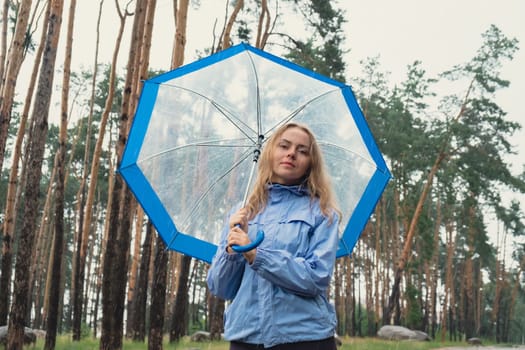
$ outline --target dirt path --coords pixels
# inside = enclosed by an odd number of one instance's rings
[[[512,347],[506,347],[486,346],[477,346],[471,345],[473,346],[457,347],[448,347],[436,349],[437,350],[472,350],[476,349],[485,350],[525,350],[525,346],[521,345],[521,346],[517,345]]]

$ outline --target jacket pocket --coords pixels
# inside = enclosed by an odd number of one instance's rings
[[[301,257],[306,255],[310,241],[311,235],[313,233],[315,221],[312,214],[303,211],[299,212],[293,213],[288,217],[278,221],[275,239],[275,247],[278,249],[283,249],[289,251],[292,255]]]

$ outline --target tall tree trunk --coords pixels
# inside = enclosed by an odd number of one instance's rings
[[[92,120],[94,112],[94,105],[96,90],[96,85],[98,69],[98,57],[100,33],[100,21],[102,13],[102,7],[104,0],[101,0],[99,4],[99,10],[97,19],[95,51],[91,89],[90,107],[86,127],[87,128],[84,149],[84,154],[82,172],[80,183],[77,194],[77,204],[79,216],[78,225],[75,237],[75,248],[73,262],[72,286],[73,304],[72,338],[75,342],[81,339],[81,333],[82,307],[79,300],[82,293],[83,285],[81,278],[82,259],[81,257],[84,222],[86,195],[86,187],[88,172],[90,168],[91,136]]]
[[[47,31],[47,25],[49,17],[49,2],[43,18],[44,26],[39,46],[35,54],[33,69],[28,86],[23,109],[15,143],[13,153],[13,163],[9,175],[4,223],[2,254],[1,261],[0,290],[4,291],[0,296],[0,324],[7,324],[7,318],[9,310],[9,298],[11,294],[12,251],[12,243],[15,231],[16,217],[16,213],[18,208],[17,193],[17,186],[22,185],[18,183],[20,157],[22,153],[22,145],[26,131],[26,126],[35,87],[38,75],[38,71],[41,60],[45,42],[45,38]]]
[[[28,301],[30,306],[34,300],[34,306],[35,310],[40,310],[41,299],[40,294],[45,282],[46,278],[51,278],[50,271],[46,271],[50,264],[50,254],[53,234],[51,229],[55,221],[52,212],[54,208],[54,184],[57,172],[58,152],[55,157],[49,182],[45,201],[41,212],[40,221],[37,234],[35,238],[35,246],[32,253],[31,258],[29,281],[29,296],[34,297]],[[41,315],[36,315],[34,319],[36,325],[40,326],[42,320]],[[42,268],[43,264],[47,268]],[[26,316],[30,318],[30,313]],[[44,315],[45,313],[45,304],[44,306]]]
[[[60,287],[60,295],[59,299],[62,301],[59,306],[57,313],[59,315],[58,322],[57,332],[60,334],[65,327],[64,326],[66,317],[63,317],[64,313],[64,297],[66,285],[66,279],[62,277]],[[67,254],[62,254],[61,268],[61,272],[62,276],[66,276],[66,269],[68,264],[67,261],[68,257]],[[67,250],[67,241],[68,240],[64,239],[62,248],[63,252]],[[68,223],[67,227],[66,232],[73,232],[72,225]],[[66,182],[66,188],[67,186],[67,180]],[[67,318],[68,320],[71,318]]]
[[[455,271],[454,267],[451,262],[451,273],[449,286],[450,290],[449,305],[449,322],[448,320],[449,328],[450,340],[457,341],[458,322],[458,308],[456,305],[459,298],[456,292],[457,288],[455,284],[455,280],[453,277]],[[452,247],[451,256],[453,257],[457,247],[459,246],[460,235],[456,232],[454,239],[452,243]]]
[[[108,97],[107,95],[99,127],[99,132],[93,153],[89,178],[90,180],[84,210],[84,216],[82,229],[79,238],[81,243],[80,250],[77,254],[78,258],[77,261],[75,274],[77,283],[76,282],[74,293],[74,319],[73,340],[80,340],[81,332],[81,324],[83,312],[82,309],[82,299],[84,291],[86,261],[86,257],[90,233],[92,228],[92,222],[94,203],[98,177],[102,149],[106,132],[106,127],[113,104],[115,89],[116,73],[118,56],[124,30],[125,22],[125,17],[122,16],[112,59],[108,88]]]
[[[256,48],[264,49],[265,46],[270,33],[270,22],[271,24],[270,13],[268,7],[268,0],[261,0],[261,11],[259,16],[258,29],[257,27]]]
[[[54,247],[55,241],[53,232],[54,232],[55,221],[53,219],[53,228],[49,227],[48,231],[51,231],[46,239],[47,241],[45,251],[48,255],[45,281],[41,278],[42,281],[37,283],[37,290],[31,294],[35,295],[35,301],[34,310],[42,310],[42,312],[35,315],[32,323],[34,328],[39,329],[47,327],[47,318],[49,310],[49,304],[51,291],[49,290],[52,286],[54,256]],[[39,298],[41,288],[44,288],[43,304],[41,307],[39,303],[41,298]],[[50,185],[54,184],[56,181],[56,176],[53,176]],[[34,260],[32,263],[33,266],[38,265]],[[53,215],[50,211],[49,216],[53,217]],[[58,159],[59,152],[55,156]],[[38,261],[46,261],[46,259],[42,259]]]
[[[186,37],[187,19],[189,4],[189,0],[174,0],[174,10],[175,32],[174,42],[172,56],[171,65],[172,69],[178,67],[183,64],[184,60],[184,50],[186,42]]]
[[[119,175],[114,180],[113,188],[110,194],[112,203],[109,215],[109,225],[103,269],[102,294],[103,307],[102,330],[100,345],[100,350],[117,350],[122,348],[123,324],[127,265],[129,246],[130,213],[133,212],[129,206],[133,200],[130,192]],[[140,53],[138,46],[142,38],[142,29],[139,24],[144,22],[143,18],[145,14],[143,10],[144,0],[138,0],[136,4],[135,16],[132,31],[132,36],[128,59],[126,79],[124,85],[119,125],[119,134],[116,149],[117,169],[119,168],[129,129],[132,119],[130,115],[134,112],[130,108],[132,93],[137,89],[132,83],[137,80],[135,76],[138,72],[136,67],[137,57]],[[122,22],[128,14],[128,10],[123,14],[117,1],[116,3],[117,9]]]
[[[144,227],[144,212],[141,207],[137,207],[137,213],[135,223],[135,229],[134,246],[130,268],[127,298],[127,307],[128,321],[126,324],[126,336],[133,339],[134,335],[134,327],[133,323],[136,318],[134,306],[134,300],[137,295],[137,285],[141,254],[142,234]]]
[[[156,250],[152,289],[152,301],[150,309],[150,325],[148,337],[148,350],[163,350],[163,344],[164,314],[164,309],[166,294],[166,283],[168,259],[168,253],[164,242],[160,235],[157,235],[156,246]]]
[[[225,307],[225,303],[224,300],[217,297],[210,293],[208,293],[208,302],[207,300],[208,308],[208,320],[211,340],[220,340],[222,334],[224,330],[223,323],[223,315]]]
[[[520,262],[519,267],[515,275],[515,280],[512,288],[509,308],[509,312],[506,316],[508,322],[510,323],[514,318],[513,318],[516,307],[516,304],[518,296],[519,289],[521,288],[521,278],[522,274],[525,270],[525,255],[522,255],[521,261]]]
[[[375,335],[375,324],[374,309],[373,305],[374,301],[373,292],[375,262],[374,264],[375,255],[373,251],[369,249],[365,250],[364,263],[365,292],[366,317],[367,325],[366,336]],[[368,222],[363,232],[362,236],[368,242],[370,247],[374,247],[374,240],[372,232],[373,232],[372,224]]]
[[[475,294],[475,324],[474,335],[477,337],[481,337],[480,330],[481,332],[483,313],[483,284],[481,266],[481,260],[479,257],[474,267],[475,269],[475,284],[474,288]]]
[[[464,279],[464,310],[463,319],[464,329],[467,339],[475,336],[475,309],[474,272],[473,262],[475,251],[475,229],[474,225],[475,217],[474,199],[470,198],[470,206],[468,209],[468,218],[467,225],[468,223],[467,249],[467,253],[465,259],[463,279]]]
[[[1,75],[0,96],[0,169],[2,169],[5,155],[5,151],[8,134],[8,130],[10,125],[12,108],[14,99],[17,80],[21,66],[23,62],[25,46],[24,46],[28,27],[28,23],[31,7],[32,0],[22,0],[19,7],[13,40],[9,51],[7,65],[5,73],[5,80]]]
[[[185,334],[185,327],[187,323],[188,303],[188,290],[187,290],[191,257],[182,256],[177,276],[178,280],[175,301],[173,305],[172,321],[170,327],[170,342],[177,341]],[[189,0],[180,0],[176,14],[176,35],[174,45],[172,64],[172,69],[179,67],[183,64],[186,40],[187,20],[187,15],[189,4]],[[179,322],[174,326],[174,319],[178,317]],[[184,319],[184,323],[179,321]],[[181,314],[185,317],[180,318]]]
[[[501,316],[504,312],[505,305],[504,299],[506,279],[505,264],[504,265],[505,257],[505,245],[507,232],[505,228],[502,239],[499,236],[499,229],[497,240],[503,248],[502,249],[496,248],[495,278],[495,288],[493,304],[491,316],[491,323],[496,326],[491,329],[494,333],[493,335],[498,343],[504,341],[501,324],[502,318]]]
[[[451,223],[447,222],[445,226],[446,240],[446,252],[445,275],[444,296],[443,301],[441,323],[441,341],[444,342],[446,338],[447,329],[448,325],[447,320],[448,310],[451,305],[450,300],[452,291],[453,268],[454,270],[453,264],[454,242],[452,237],[453,235],[453,231]]]
[[[126,300],[126,287],[128,278],[127,273],[128,270],[131,226],[132,219],[129,214],[135,212],[136,204],[131,192],[124,183],[119,206],[121,210],[117,218],[120,222],[117,234],[114,264],[112,274],[113,282],[111,291],[113,295],[112,297],[115,303],[116,311],[114,315],[114,320],[112,334],[112,349],[122,349],[123,330],[124,320],[124,315]]]
[[[207,310],[207,298],[201,304],[200,300],[202,300],[202,289],[198,287],[207,281],[204,273],[204,263],[199,261],[195,261],[191,274],[190,280],[190,284],[192,287],[191,295],[190,312],[191,317],[189,319],[190,322],[189,325],[201,325],[200,312],[199,312],[201,305],[204,310]]]
[[[9,326],[7,348],[11,350],[22,350],[24,330],[26,323],[27,305],[29,286],[29,264],[34,243],[34,235],[38,210],[38,202],[44,152],[44,148],[47,137],[49,108],[52,91],[55,64],[62,17],[63,0],[53,0],[51,5],[46,43],[32,118],[36,126],[31,130],[30,147],[28,167],[24,201],[24,220],[20,237],[20,248],[17,255],[14,285],[14,297],[9,319]]]
[[[102,292],[103,282],[103,272],[106,267],[105,263],[110,227],[110,220],[105,219],[103,235],[101,244],[99,264],[97,268],[96,293],[93,308],[93,336],[96,340],[98,336],[98,311]],[[111,213],[111,209],[113,206],[113,196],[110,195],[113,193],[113,187],[115,184],[115,174],[110,155],[108,158],[109,162],[108,193],[109,193],[108,200],[106,207],[106,213]]]
[[[235,5],[234,9],[224,29],[222,37],[219,41],[217,51],[220,51],[229,48],[231,45],[231,31],[239,13],[242,9],[244,5],[244,0],[238,0]]]
[[[362,320],[363,322],[362,313],[362,306],[361,299],[362,301],[361,293],[362,289],[361,282],[361,278],[357,278],[357,297],[356,299],[357,307],[354,312],[355,312],[355,321],[354,325],[355,329],[354,331],[356,335],[361,337],[364,336],[362,332],[363,327],[362,326]],[[363,244],[358,244],[357,247],[358,249],[357,256],[363,257]],[[355,274],[353,277],[359,276],[359,274]],[[359,262],[361,265],[362,263],[360,260]],[[354,290],[354,296],[355,294],[355,288]],[[362,272],[362,268],[360,271]]]
[[[500,312],[501,302],[501,298],[503,282],[503,270],[502,265],[503,265],[502,261],[498,258],[496,259],[495,278],[496,281],[495,286],[495,294],[493,303],[493,307],[491,317],[492,324],[497,326],[493,330],[497,342],[501,341],[498,325]]]
[[[167,295],[166,305],[166,309],[165,314],[170,316],[170,313],[173,308],[177,287],[176,288],[177,283],[178,265],[178,254],[170,254],[169,258],[168,267]]]
[[[149,268],[151,256],[153,231],[153,225],[149,220],[146,227],[146,234],[142,248],[142,252],[140,266],[138,274],[138,279],[137,286],[132,305],[133,312],[131,314],[132,319],[130,321],[131,324],[130,333],[131,338],[135,341],[139,341],[144,342],[145,340],[146,318],[145,320],[147,301],[148,282],[149,272]]]
[[[433,252],[430,264],[430,271],[428,277],[430,280],[429,287],[431,295],[430,298],[431,317],[430,322],[430,336],[435,340],[436,333],[436,329],[438,325],[437,312],[437,300],[438,292],[437,292],[439,281],[439,270],[440,236],[440,229],[442,224],[441,207],[441,201],[439,196],[436,205],[436,220],[434,230]]]
[[[1,18],[2,27],[0,41],[1,41],[0,56],[0,79],[3,79],[5,70],[4,71],[6,61],[7,45],[8,23],[9,6],[10,2],[9,0],[4,0],[2,4],[2,20]]]
[[[69,11],[68,26],[63,81],[62,85],[61,118],[59,137],[59,147],[57,156],[56,167],[57,174],[56,178],[55,197],[55,231],[52,252],[51,285],[49,288],[49,307],[44,350],[51,350],[55,349],[58,322],[60,297],[62,251],[64,238],[65,176],[66,171],[65,167],[67,147],[68,103],[69,88],[71,68],[71,60],[76,0],[71,0]]]
[[[384,265],[383,262],[384,258],[382,242],[386,243],[386,240],[384,240],[384,232],[386,231],[384,225],[384,200],[380,200],[377,205],[375,211],[376,215],[375,226],[375,238],[374,271],[375,276],[374,281],[374,309],[375,328],[377,329],[378,325],[378,321],[381,319],[382,315],[380,312],[381,298],[380,284],[381,276],[381,270]]]
[[[336,312],[337,320],[337,327],[336,332],[339,334],[343,334],[344,320],[344,311],[345,307],[344,303],[342,299],[342,292],[343,274],[344,268],[338,259],[335,265],[333,278],[334,282],[334,303]]]
[[[51,278],[49,267],[52,245],[52,227],[54,224],[54,218],[51,212],[51,207],[55,208],[53,204],[54,198],[54,191],[51,190],[51,183],[54,182],[55,172],[53,170],[47,197],[45,201],[50,203],[42,212],[40,219],[38,234],[35,238],[35,244],[31,258],[29,278],[29,288],[28,313],[25,318],[31,321],[31,309],[40,310],[44,309],[42,313],[36,314],[32,320],[33,326],[42,328],[43,319],[42,316],[45,312],[46,305],[42,298],[46,297],[47,288],[46,281]],[[42,297],[42,290],[44,290],[44,296]]]
[[[148,78],[148,72],[152,37],[154,21],[156,5],[156,0],[148,0],[141,11],[146,13],[142,16],[144,23],[137,24],[143,28],[141,43],[137,48],[137,52],[141,53],[135,57],[139,80],[135,79],[132,85],[135,86],[135,93],[131,99],[130,110],[135,110],[136,106],[142,87],[138,80],[142,81]],[[128,317],[135,318],[131,313],[134,312],[133,303],[135,284],[138,262],[138,253],[140,252],[141,236],[143,228],[143,223],[144,213],[141,207],[137,211],[136,224],[135,249],[129,275],[128,296],[127,301]],[[127,337],[133,337],[129,322],[128,322]]]
[[[188,282],[192,257],[183,255],[181,259],[178,281],[178,285],[175,302],[172,315],[169,338],[170,343],[177,342],[186,334],[188,317]]]
[[[86,258],[86,269],[84,294],[82,298],[83,300],[82,310],[86,310],[83,313],[82,322],[86,324],[88,323],[88,307],[95,283],[96,276],[93,276],[93,270],[95,266],[94,257],[95,259],[95,250],[99,251],[100,245],[99,245],[103,238],[99,232],[103,232],[103,225],[99,224],[105,220],[105,213],[97,204],[93,214],[95,218],[92,236],[90,240]],[[100,190],[96,203],[100,203],[103,201],[100,197]],[[99,246],[97,250],[97,245]]]
[[[355,316],[356,312],[355,297],[355,289],[354,268],[354,259],[349,257],[345,257],[343,262],[346,267],[345,276],[346,283],[345,300],[346,305],[345,316],[345,330],[344,334],[350,336],[355,335]]]

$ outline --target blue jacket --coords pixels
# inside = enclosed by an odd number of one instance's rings
[[[277,344],[324,339],[335,335],[336,317],[334,306],[328,302],[326,293],[332,276],[338,245],[338,218],[335,214],[331,222],[321,213],[318,200],[311,201],[307,191],[297,186],[270,185],[268,202],[266,208],[249,222],[249,236],[253,240],[259,230],[263,230],[266,238],[257,249],[256,258],[250,266],[241,254],[227,254],[226,249],[226,237],[229,231],[228,218],[222,234],[221,242],[208,273],[207,282],[211,293],[221,298],[232,301],[227,307],[224,316],[226,340],[234,340],[271,347]],[[238,205],[230,214],[238,210]]]

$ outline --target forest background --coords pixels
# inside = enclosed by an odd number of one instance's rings
[[[208,295],[205,283],[206,265],[174,253],[166,254],[151,226],[116,172],[143,79],[242,41],[288,58],[331,77],[351,83],[394,176],[351,257],[338,260],[330,295],[338,310],[338,334],[354,336],[374,335],[381,324],[393,323],[428,332],[433,338],[452,339],[479,336],[502,342],[520,342],[525,329],[523,271],[525,267],[523,212],[520,206],[525,192],[520,127],[523,116],[518,91],[523,91],[523,52],[518,49],[524,31],[517,15],[524,5],[518,1],[504,1],[496,9],[487,1],[460,3],[442,2],[439,8],[413,1],[399,2],[400,8],[389,8],[389,2],[281,1],[79,1],[4,1],[2,9],[2,63],[0,157],[3,169],[1,183],[3,231],[2,266],[0,278],[0,324],[9,324],[8,349],[21,349],[23,326],[46,329],[46,348],[53,349],[57,333],[71,333],[74,339],[100,335],[100,349],[120,349],[124,335],[157,349],[164,333],[173,341],[199,328],[220,335],[224,302]],[[466,26],[453,32],[463,39],[458,47],[451,39],[438,56],[423,48],[428,41],[438,44],[446,27],[455,20]],[[402,60],[413,45],[421,50],[386,71],[382,64],[382,54]],[[414,33],[432,28],[425,40],[385,34],[398,28]],[[486,27],[468,26],[469,20],[487,15]],[[365,57],[361,42],[371,42],[376,51]],[[368,17],[366,28],[352,26]],[[502,12],[505,20],[489,21]],[[431,54],[429,69],[424,58]]]

